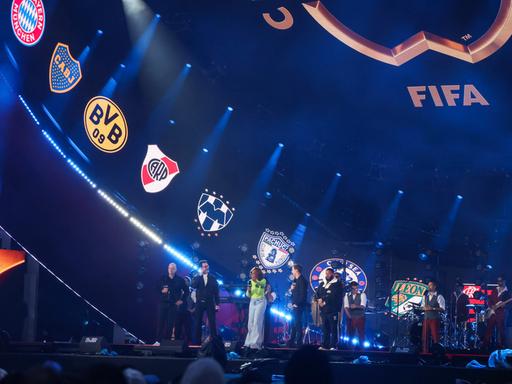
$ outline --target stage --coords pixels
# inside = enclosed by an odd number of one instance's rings
[[[485,365],[488,355],[447,354],[442,363],[431,355],[419,355],[403,353],[393,353],[386,351],[325,351],[329,358],[336,382],[362,382],[425,383],[455,383],[457,379],[465,380],[471,383],[483,382],[488,383],[504,383],[512,381],[512,371],[497,369],[471,369],[464,366],[471,360],[476,360]],[[116,352],[118,356],[108,356],[92,354],[79,354],[79,344],[67,343],[13,343],[9,352],[0,353],[0,367],[10,372],[22,371],[50,360],[60,363],[65,371],[79,373],[96,364],[112,364],[123,367],[131,367],[139,370],[145,374],[153,374],[158,376],[162,382],[172,381],[183,373],[188,365],[196,359],[197,348],[193,347],[183,353],[172,352],[168,347],[158,347],[147,345],[112,345],[110,351]],[[287,363],[295,349],[285,348],[271,348],[265,351],[265,357],[250,359],[239,358],[228,360],[225,371],[227,380],[241,377],[242,368],[252,364],[273,375],[273,382],[284,381],[284,371]],[[369,358],[370,364],[356,364],[352,361],[363,354]]]

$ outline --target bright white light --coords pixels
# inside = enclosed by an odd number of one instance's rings
[[[366,341],[363,343],[363,347],[365,348],[369,348],[370,346],[370,342]]]
[[[234,295],[237,297],[241,297],[243,292],[242,291],[241,289],[237,289],[234,291]]]
[[[355,345],[359,344],[359,340],[357,338],[353,338],[352,340],[352,344]]]
[[[44,130],[42,130],[42,132],[45,137],[59,154],[64,158],[66,158],[66,156],[59,146],[57,144],[48,133]]]
[[[283,318],[288,321],[290,321],[292,320],[292,316],[291,315],[278,310],[275,308],[271,308],[271,313],[281,318]]]
[[[193,269],[197,268],[193,262],[187,257],[185,255],[178,251],[173,247],[168,244],[164,244],[163,248],[170,254],[177,259],[187,266]]]
[[[40,123],[24,99],[21,95],[18,95],[19,100],[20,100],[25,108],[29,113],[31,117],[39,127]]]
[[[100,189],[98,189],[98,194],[106,201],[112,206],[122,215],[127,218],[129,217],[129,213],[122,207],[113,200],[110,196]]]
[[[85,180],[91,185],[91,187],[95,189],[96,188],[96,184],[77,166],[72,160],[68,158],[67,161],[70,166]]]
[[[158,244],[162,244],[163,242],[161,238],[154,232],[148,228],[138,220],[133,217],[130,217],[130,222],[139,229],[146,235],[151,239]]]

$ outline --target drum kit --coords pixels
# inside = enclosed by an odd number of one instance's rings
[[[445,312],[441,313],[440,336],[440,342],[446,349],[453,350],[478,350],[484,335],[486,326],[485,311],[485,305],[474,304],[470,304],[465,307],[467,307],[468,312],[474,313],[474,317],[464,321],[458,321],[455,316],[451,317]],[[408,334],[400,344],[407,344],[410,346],[419,348],[421,346],[423,326],[424,312],[419,304],[410,303],[407,312],[401,316],[401,320],[405,321]]]

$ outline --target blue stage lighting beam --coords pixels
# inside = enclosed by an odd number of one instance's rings
[[[452,207],[445,221],[440,229],[434,242],[434,246],[436,250],[441,251],[445,249],[449,242],[458,213],[463,199],[461,195],[457,195],[454,200]]]
[[[150,44],[157,27],[160,20],[160,15],[156,14],[153,18],[143,33],[139,38],[136,43],[133,47],[128,57],[125,61],[126,65],[126,73],[123,79],[123,83],[128,82],[134,79],[139,72],[144,56]]]
[[[185,64],[180,73],[170,86],[160,101],[148,120],[148,128],[158,133],[158,127],[160,127],[160,122],[165,122],[169,117],[168,115],[170,108],[171,110],[184,86],[186,80],[190,72],[191,68],[191,64]],[[169,120],[169,124],[175,124],[174,120]]]
[[[395,221],[399,206],[404,193],[402,190],[398,190],[391,203],[381,221],[377,230],[375,237],[376,237],[376,241],[381,243],[386,241],[390,233],[392,228]]]
[[[109,79],[104,86],[100,92],[100,95],[102,95],[109,98],[112,98],[117,87],[117,86],[121,79],[124,71],[126,67],[125,66],[124,64],[120,64],[117,69],[113,76],[109,78]]]
[[[103,35],[103,31],[101,30],[97,30],[94,37],[90,43],[83,49],[78,58],[78,62],[79,61],[81,66],[83,66],[86,62],[90,55],[94,50],[98,44],[100,39]]]
[[[338,187],[341,180],[341,173],[337,172],[331,181],[331,182],[323,197],[319,207],[316,215],[319,220],[324,220],[327,215],[330,208],[335,198]]]
[[[274,150],[271,156],[266,163],[264,167],[260,172],[251,189],[250,195],[252,199],[258,199],[263,196],[264,193],[267,189],[272,179],[284,146],[282,143],[279,143]]]

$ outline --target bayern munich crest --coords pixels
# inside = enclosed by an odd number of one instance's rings
[[[165,189],[176,175],[179,174],[179,168],[177,163],[162,152],[157,145],[148,145],[148,149],[141,170],[141,181],[146,192],[151,193],[156,193]]]
[[[11,8],[11,23],[14,34],[21,43],[27,46],[35,46],[41,39],[44,32],[46,20],[44,6],[42,0],[13,0]]]
[[[295,243],[292,241],[282,232],[273,231],[267,228],[263,233],[259,241],[257,249],[257,255],[253,256],[257,263],[265,272],[274,273],[282,272],[282,267],[288,263],[292,255],[295,251]]]
[[[218,237],[218,232],[225,228],[230,222],[234,216],[235,208],[230,207],[230,202],[225,200],[224,196],[218,194],[214,191],[210,194],[208,189],[205,189],[205,192],[200,195],[197,207],[197,219],[194,221],[199,224],[197,228],[201,233],[201,235],[210,237],[213,235]]]
[[[363,292],[367,289],[367,277],[362,268],[352,261],[340,258],[331,258],[320,261],[313,267],[310,273],[310,283],[313,290],[316,290],[320,282],[324,279],[325,273],[325,269],[329,267],[333,268],[335,272],[340,273],[341,277],[341,280],[347,283],[354,281],[358,283],[360,291]],[[343,274],[345,271],[345,279],[343,279]]]

